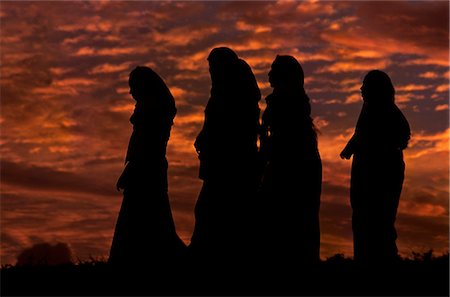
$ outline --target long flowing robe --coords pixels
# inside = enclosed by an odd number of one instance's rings
[[[263,115],[263,128],[264,132],[261,144],[261,150],[267,161],[261,188],[261,196],[265,205],[263,213],[264,231],[267,253],[267,259],[271,264],[286,267],[290,265],[298,268],[300,264],[317,262],[319,258],[320,240],[319,214],[322,176],[322,166],[317,144],[316,134],[311,123],[309,100],[302,90],[293,93],[275,91],[266,98],[267,107]]]
[[[206,260],[228,262],[244,258],[249,251],[252,239],[251,235],[252,231],[251,223],[253,210],[259,178],[257,138],[259,123],[259,109],[258,104],[260,93],[252,73],[249,82],[248,78],[236,81],[226,86],[213,86],[211,96],[205,109],[205,119],[203,128],[194,143],[199,153],[200,165],[199,177],[203,180],[203,185],[195,207],[195,227],[191,240],[190,249],[197,257]]]
[[[183,253],[184,244],[177,235],[169,202],[167,174],[168,164],[165,156],[167,143],[169,139],[173,116],[169,116],[163,112],[156,106],[147,106],[137,103],[130,121],[133,125],[133,130],[129,143],[126,159],[126,184],[123,194],[123,200],[117,221],[113,240],[110,252],[109,262],[115,265],[162,265],[179,257]]]

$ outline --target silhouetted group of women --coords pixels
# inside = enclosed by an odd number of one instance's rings
[[[317,142],[317,131],[311,116],[311,102],[304,88],[304,75],[302,67],[293,56],[277,55],[268,74],[273,92],[265,98],[267,105],[260,121],[259,103],[261,94],[250,66],[229,48],[219,47],[212,50],[208,57],[211,85],[210,97],[205,109],[204,124],[194,143],[200,162],[199,177],[203,183],[195,208],[195,227],[189,246],[185,246],[176,232],[168,197],[166,148],[176,111],[174,98],[162,79],[150,67],[138,66],[129,75],[130,94],[136,101],[135,110],[130,119],[133,129],[128,148],[124,170],[117,183],[117,189],[123,189],[123,200],[117,222],[109,258],[111,264],[119,267],[145,264],[158,265],[187,258],[201,267],[259,267],[282,268],[313,264],[319,262],[320,240],[319,214],[322,178],[322,165]],[[395,104],[395,90],[387,73],[374,69],[365,76],[361,90],[364,103],[353,135],[340,157],[348,159],[353,155],[350,191],[355,260],[363,262],[389,261],[397,258],[395,219],[404,177],[404,165],[402,152],[407,146],[410,135],[408,122]]]

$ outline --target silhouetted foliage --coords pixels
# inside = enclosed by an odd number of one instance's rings
[[[297,295],[326,296],[449,296],[449,253],[436,257],[430,252],[424,253],[413,253],[413,258],[401,258],[397,264],[374,268],[359,265],[342,254],[337,254],[322,261],[314,268],[307,270],[278,271],[269,278],[264,275],[247,275],[243,280],[238,272],[242,268],[238,266],[231,270],[225,270],[221,267],[211,266],[211,270],[205,272],[195,266],[186,268],[184,264],[170,265],[157,273],[152,267],[136,264],[133,269],[126,269],[121,271],[113,270],[106,262],[93,259],[75,264],[56,266],[1,266],[1,296],[33,295],[62,296],[74,295],[95,296],[159,295],[163,296],[184,295],[204,296],[227,295],[291,296]],[[200,275],[205,277],[199,280]]]
[[[72,263],[72,252],[70,248],[67,244],[63,243],[57,243],[53,245],[49,243],[38,243],[29,248],[27,248],[20,253],[17,257],[17,266],[29,265],[33,266],[46,265],[52,266],[53,265],[57,265],[68,264]]]

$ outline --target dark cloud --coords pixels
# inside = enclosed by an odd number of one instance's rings
[[[446,252],[448,252],[449,242],[448,234],[449,230],[448,221],[448,216],[439,217],[425,216],[418,217],[405,214],[399,214],[397,220],[396,224],[398,232],[399,241],[399,247],[405,251],[406,253],[427,251],[432,249],[439,254]]]
[[[446,1],[434,1],[430,2],[418,1],[412,1],[408,2],[402,1],[378,1],[374,2],[366,1],[358,4],[357,14],[360,17],[361,23],[367,31],[382,35],[386,38],[393,38],[399,42],[406,41],[410,42],[420,47],[427,47],[433,49],[448,51],[449,37],[449,3]]]
[[[57,243],[54,245],[47,243],[41,243],[33,245],[32,247],[26,249],[19,254],[17,258],[17,264],[15,264],[19,266],[32,265],[50,265],[50,266],[67,264],[72,263],[72,252],[70,248],[67,244],[63,243]]]
[[[1,263],[14,263],[14,257],[24,249],[34,244],[45,242],[67,242],[71,247],[75,256],[85,260],[90,256],[97,257],[107,255],[111,242],[114,230],[114,226],[121,203],[120,194],[115,197],[107,197],[90,194],[66,192],[50,192],[31,190],[27,192],[22,189],[18,194],[10,193],[6,189],[15,189],[3,184],[0,216],[1,224]]]
[[[16,163],[2,160],[1,165],[1,171],[2,183],[16,186],[23,188],[52,191],[60,191],[88,193],[99,195],[113,195],[115,194],[113,185],[103,184],[88,176],[80,176],[73,173],[60,171],[49,168],[28,165],[21,163]]]

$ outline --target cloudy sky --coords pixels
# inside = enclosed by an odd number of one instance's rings
[[[1,141],[1,264],[14,263],[18,253],[31,245],[42,242],[63,242],[69,244],[76,257],[107,257],[122,197],[115,189],[116,178],[120,175],[131,130],[129,119],[135,104],[128,93],[127,76],[136,65],[148,65],[163,77],[175,97],[178,111],[168,147],[170,198],[179,235],[188,244],[194,224],[193,208],[202,183],[198,178],[198,160],[192,144],[203,122],[203,111],[209,95],[210,83],[206,58],[211,49],[218,46],[228,46],[249,63],[256,74],[263,96],[270,94],[267,73],[276,54],[293,54],[304,67],[306,90],[312,100],[313,118],[320,129],[319,146],[324,168],[321,220],[321,256],[325,258],[338,252],[352,257],[351,210],[349,203],[350,161],[339,159],[339,153],[352,133],[361,107],[360,88],[362,79],[369,70],[382,69],[391,76],[397,92],[396,101],[410,122],[412,133],[410,147],[405,151],[406,175],[396,226],[399,234],[398,245],[403,255],[430,249],[440,253],[448,250],[449,186],[449,5],[446,1],[336,2],[315,1],[241,2],[161,2],[157,1],[27,2],[1,1],[0,6],[1,76]]]

